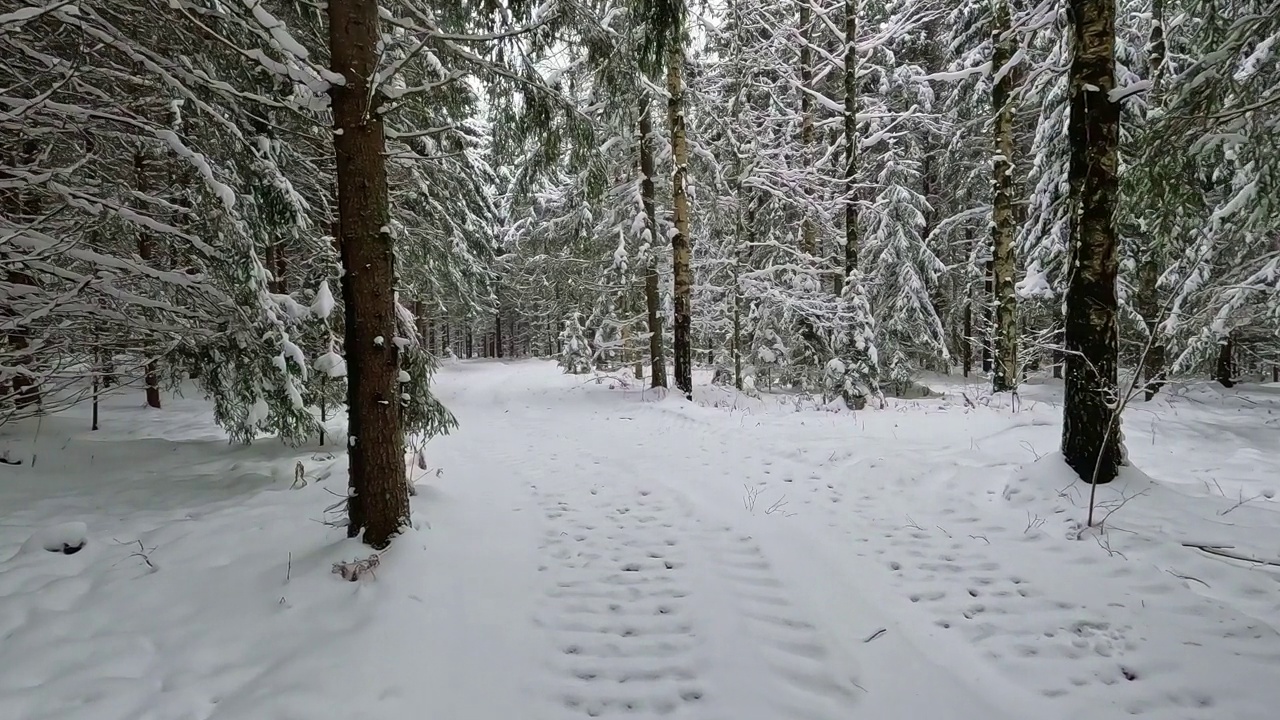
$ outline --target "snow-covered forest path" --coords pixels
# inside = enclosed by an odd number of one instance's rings
[[[808,526],[799,499],[769,510],[781,498],[765,492],[752,503],[743,484],[759,485],[772,474],[788,484],[803,474],[786,462],[760,458],[786,455],[781,447],[742,442],[757,435],[729,425],[705,425],[663,404],[633,407],[608,394],[567,406],[563,382],[547,382],[548,365],[486,363],[456,366],[445,383],[446,397],[464,427],[454,437],[432,444],[449,473],[450,501],[488,510],[489,520],[443,508],[433,514],[462,533],[490,527],[514,547],[535,546],[537,580],[532,589],[510,581],[506,591],[527,601],[520,614],[532,624],[536,672],[526,679],[538,718],[678,715],[699,718],[808,718],[830,720],[853,717],[1013,717],[1022,714],[1003,691],[997,703],[974,690],[997,679],[983,676],[981,663],[955,662],[968,651],[925,622],[909,628],[877,608],[876,596],[892,572],[865,552],[845,553],[816,541]],[[851,525],[870,524],[869,509],[850,501]],[[840,508],[839,491],[826,488],[820,502]],[[813,486],[812,478],[801,477],[800,494]]]
[[[941,377],[942,397],[891,401],[888,409],[836,414],[780,394],[755,400],[698,381],[696,403],[562,373],[549,361],[450,362],[435,385],[462,425],[425,448],[432,471],[418,472],[413,524],[360,583],[339,580],[332,566],[369,557],[370,549],[321,524],[347,487],[340,418],[332,422],[326,446],[229,445],[199,397],[170,398],[162,411],[144,408],[133,391],[109,397],[97,432],[82,408],[0,431],[0,504],[0,718],[30,720],[376,720],[393,716],[467,720],[565,720],[618,717],[696,720],[968,720],[1039,719],[1270,720],[1280,703],[1280,567],[1222,557],[1186,545],[1201,545],[1264,561],[1280,561],[1280,503],[1274,498],[1280,385],[1173,387],[1125,417],[1126,442],[1134,466],[1098,493],[1109,530],[1080,535],[1086,494],[1056,455],[1060,387],[1027,383],[1017,407]]]
[[[486,362],[454,365],[442,375],[441,391],[463,425],[453,437],[432,442],[433,455],[446,469],[448,503],[433,511],[442,534],[499,533],[485,542],[511,548],[491,580],[524,606],[494,622],[530,624],[520,650],[537,671],[524,675],[530,718],[682,716],[703,719],[1061,717],[1092,705],[1106,716],[1219,717],[1221,688],[1266,682],[1280,662],[1274,615],[1216,607],[1162,568],[1136,567],[1092,541],[1067,541],[1071,521],[1023,508],[1017,466],[1051,450],[1056,428],[1039,413],[971,415],[963,411],[866,413],[859,418],[820,412],[768,412],[643,399],[643,393],[560,376],[551,364]],[[1243,718],[1264,707],[1231,697]],[[1209,677],[1186,678],[1184,658]]]

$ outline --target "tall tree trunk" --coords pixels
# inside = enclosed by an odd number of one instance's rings
[[[743,327],[742,318],[744,301],[741,277],[744,265],[743,250],[746,237],[746,227],[742,218],[741,186],[739,186],[739,200],[735,205],[735,250],[732,268],[733,295],[732,318],[732,340],[735,388],[740,391],[744,389],[743,364]]]
[[[503,347],[503,333],[501,304],[498,309],[495,315],[494,350],[494,357],[499,358],[503,358],[504,354]]]
[[[354,326],[350,318],[350,308],[354,307],[350,278],[343,272],[339,281],[343,312],[343,352],[346,368],[345,378],[348,400],[359,393],[359,382],[361,375],[359,364],[360,356],[347,350],[355,345]],[[364,525],[364,515],[359,496],[354,493],[352,479],[363,475],[363,446],[348,442],[349,481],[347,511],[349,536],[354,537]],[[341,238],[341,228],[339,220],[335,217],[331,222],[331,233],[334,248],[338,253],[340,261],[345,265],[346,259]],[[361,438],[359,417],[348,405],[348,437]],[[331,207],[338,208],[336,194],[331,203]],[[321,444],[325,442],[324,432],[321,433]],[[324,411],[322,404],[322,420]]]
[[[647,94],[641,102],[639,117],[639,158],[641,179],[640,184],[642,204],[645,215],[649,251],[644,283],[649,337],[651,369],[651,387],[668,387],[666,371],[659,283],[657,248],[658,244],[655,198],[655,163],[653,151],[653,130],[649,99]]]
[[[34,193],[24,192],[18,182],[8,189],[0,187],[0,215],[7,215],[17,221],[35,222],[39,215],[39,199]],[[39,403],[40,398],[39,388],[32,376],[17,372],[12,378],[0,385],[0,391],[5,395],[12,395],[16,407],[23,408]],[[34,357],[26,353],[30,346],[27,329],[19,328],[5,334],[5,339],[13,355],[10,360],[29,369],[34,363]],[[13,153],[10,165],[15,168],[21,165],[35,166],[41,145],[34,139],[28,139],[23,144],[21,152]],[[14,286],[37,286],[35,279],[22,269],[22,263],[5,263],[8,268],[2,272],[5,281]],[[18,322],[18,311],[7,303],[0,309],[0,316]],[[0,171],[0,179],[17,180],[16,176]],[[24,293],[12,287],[10,297],[19,297]]]
[[[991,373],[994,369],[994,357],[993,353],[994,341],[994,322],[993,318],[994,308],[990,299],[994,297],[995,291],[994,259],[985,260],[984,271],[984,291],[982,309],[983,336],[982,349],[982,372]]]
[[[961,350],[963,358],[962,367],[963,377],[969,377],[972,371],[972,313],[973,299],[972,284],[969,284],[963,318],[963,335],[961,339]]]
[[[419,337],[419,342],[424,344],[429,350],[433,349],[428,340],[428,336],[430,327],[430,322],[426,312],[426,304],[420,300],[415,300],[413,311],[415,319],[415,329]]]
[[[1148,236],[1138,271],[1138,304],[1148,335],[1148,344],[1142,360],[1142,373],[1145,381],[1144,396],[1147,401],[1152,400],[1165,383],[1165,347],[1159,336],[1159,325],[1161,310],[1158,282],[1163,264],[1163,239]],[[1164,32],[1164,0],[1152,0],[1152,26],[1149,42],[1149,79],[1152,87],[1148,95],[1148,106],[1153,106],[1158,100],[1166,52],[1166,44]]]
[[[814,108],[814,99],[810,94],[812,82],[813,68],[811,40],[812,25],[810,0],[801,0],[799,11],[799,28],[800,42],[799,55],[801,134],[802,155],[806,169],[812,168],[812,147],[815,141]],[[801,252],[811,256],[818,255],[816,227],[810,215],[810,205],[809,182],[801,184],[802,193],[803,211]]]
[[[395,341],[395,280],[393,239],[388,231],[389,207],[383,122],[379,111],[380,95],[370,85],[377,68],[380,36],[377,0],[329,0],[328,9],[331,68],[345,77],[345,84],[332,88],[340,231],[348,329],[349,414],[358,419],[359,432],[350,434],[349,446],[360,448],[360,462],[350,467],[351,520],[348,535],[363,531],[363,541],[376,549],[385,548],[408,521],[410,512],[404,462],[404,447],[398,412],[398,349]]]
[[[672,240],[674,292],[674,336],[675,384],[692,401],[692,372],[691,303],[692,283],[689,202],[686,188],[689,156],[685,125],[683,79],[684,50],[678,39],[669,49],[667,61],[668,117],[672,141],[673,165],[673,179],[672,188],[675,231]]]
[[[1118,246],[1114,222],[1118,190],[1117,177],[1119,126],[1119,106],[1108,99],[1114,86],[1115,0],[1071,0],[1073,56],[1070,73],[1070,177],[1073,202],[1070,275],[1065,304],[1066,377],[1062,450],[1066,461],[1085,482],[1105,483],[1114,479],[1124,459],[1117,408],[1119,401],[1117,382],[1118,348],[1117,294]]]
[[[1160,309],[1158,282],[1160,271],[1159,253],[1156,247],[1149,246],[1143,249],[1143,257],[1138,269],[1138,291],[1137,295],[1138,309],[1143,318],[1148,337],[1141,364],[1142,376],[1145,381],[1144,398],[1148,401],[1152,400],[1165,383],[1165,359],[1164,346],[1159,337]]]
[[[1018,334],[1015,277],[1013,186],[1014,120],[1012,99],[1013,69],[1005,67],[1013,57],[1017,45],[1010,30],[1011,20],[1008,0],[997,0],[993,28],[992,69],[997,72],[1005,70],[992,86],[992,111],[994,116],[992,244],[996,310],[995,314],[993,392],[1015,391],[1018,384]]]
[[[158,360],[151,359],[146,362],[144,373],[145,396],[147,406],[157,409],[161,408],[161,398],[159,389],[158,370]],[[134,153],[135,188],[141,193],[146,194],[150,192],[147,163],[145,155],[145,148],[139,147]],[[144,230],[139,232],[137,242],[138,257],[145,262],[150,262],[154,257],[154,240],[150,234]]]
[[[858,144],[857,121],[857,58],[856,47],[858,0],[845,0],[844,7],[845,36],[843,85],[844,95],[844,208],[845,212],[844,272],[846,276],[857,269],[859,237],[858,232],[859,211],[857,203]],[[843,288],[837,286],[837,295]]]

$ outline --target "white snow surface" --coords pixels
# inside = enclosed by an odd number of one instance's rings
[[[1109,529],[1080,532],[1087,492],[1056,456],[1061,390],[1051,382],[1024,386],[1017,404],[954,378],[925,379],[942,397],[890,401],[887,409],[832,413],[789,395],[753,399],[701,382],[693,404],[605,378],[570,377],[545,360],[449,362],[437,376],[437,389],[462,426],[426,447],[431,470],[416,470],[415,525],[382,556],[373,576],[350,583],[331,573],[332,563],[369,557],[370,549],[319,522],[346,485],[341,421],[330,422],[327,446],[290,449],[267,437],[250,446],[228,445],[194,390],[150,411],[131,390],[104,403],[101,431],[89,432],[88,408],[0,429],[0,451],[23,464],[0,466],[0,718],[79,720],[271,720],[412,717],[458,720],[552,720],[617,716],[703,720],[991,720],[1033,718],[1264,720],[1280,705],[1280,567],[1225,558],[1183,545],[1228,546],[1227,553],[1280,563],[1280,503],[1275,498],[1280,385],[1172,386],[1150,403],[1136,403],[1124,425],[1132,467],[1099,493]],[[75,537],[88,540],[78,553],[30,552],[32,542]],[[291,491],[298,462],[309,484]]]

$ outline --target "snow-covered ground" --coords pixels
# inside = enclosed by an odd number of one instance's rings
[[[1280,478],[1280,386],[1178,387],[1129,411],[1124,427],[1134,468],[1099,493],[1108,530],[1079,533],[1088,494],[1056,457],[1060,387],[1028,384],[1015,408],[973,386],[935,378],[944,398],[891,401],[889,409],[835,414],[785,396],[757,400],[702,386],[697,404],[560,374],[551,362],[476,362],[449,364],[437,386],[463,427],[428,446],[434,470],[421,474],[414,530],[392,546],[369,578],[347,583],[331,572],[333,563],[368,557],[368,550],[320,522],[345,486],[341,441],[292,451],[268,439],[251,447],[229,446],[198,399],[174,399],[161,411],[142,409],[133,393],[107,402],[101,431],[89,433],[86,409],[0,430],[0,452],[24,464],[0,466],[0,718],[19,720],[297,720],[417,717],[447,720],[554,720],[622,715],[700,720],[986,720],[1040,718],[1270,719],[1280,703],[1280,566],[1237,561],[1189,546],[1280,564]],[[293,490],[300,462],[307,486]]]

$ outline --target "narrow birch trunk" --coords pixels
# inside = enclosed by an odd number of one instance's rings
[[[992,239],[995,305],[993,392],[1015,391],[1018,384],[1018,334],[1015,277],[1013,186],[1014,120],[1011,94],[1013,89],[1013,70],[1009,69],[992,84],[992,109],[994,116]],[[997,71],[1005,67],[1015,54],[1015,41],[1010,31],[1011,20],[1008,0],[998,0],[994,16],[992,68]]]
[[[668,52],[667,65],[668,112],[673,158],[673,172],[672,189],[675,232],[672,238],[674,292],[674,369],[676,386],[688,399],[692,400],[692,379],[691,296],[692,290],[690,212],[687,191],[687,178],[689,153],[685,127],[683,77],[684,52],[681,43],[674,42]]]

